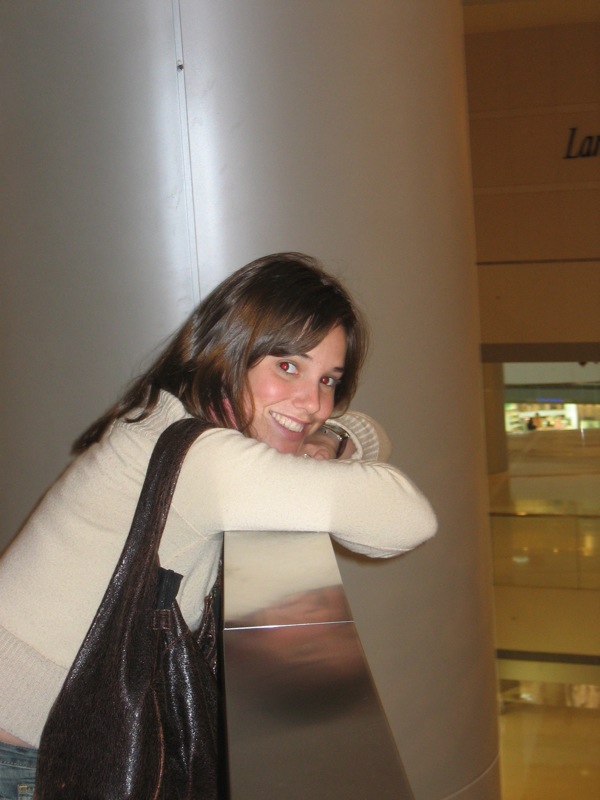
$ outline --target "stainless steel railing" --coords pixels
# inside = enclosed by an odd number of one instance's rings
[[[227,532],[225,537],[223,658],[230,787],[230,800],[366,800],[411,800],[413,796],[367,664],[347,601],[328,533]]]

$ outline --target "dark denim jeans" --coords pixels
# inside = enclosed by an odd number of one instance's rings
[[[0,742],[0,800],[26,800],[33,797],[34,783],[37,758],[37,750],[23,747],[10,745]]]

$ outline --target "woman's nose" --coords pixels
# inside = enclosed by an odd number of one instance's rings
[[[311,414],[316,413],[320,408],[320,395],[319,386],[307,381],[298,383],[294,399],[295,405]]]

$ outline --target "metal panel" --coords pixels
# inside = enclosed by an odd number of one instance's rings
[[[366,661],[347,602],[330,539],[327,533],[231,532],[225,536],[224,629],[224,663],[231,800],[290,800],[298,798],[409,798],[413,797]]]
[[[106,0],[100,3],[82,3],[77,0],[29,0],[24,3],[1,3],[0,100],[3,157],[0,167],[0,236],[2,240],[2,270],[0,274],[0,360],[3,375],[0,387],[0,471],[1,541],[9,540],[37,498],[65,465],[72,440],[113,402],[124,385],[143,368],[144,359],[179,324],[197,300],[197,279],[188,236],[188,218],[179,95],[183,74],[177,68],[176,23],[171,3],[164,0]]]

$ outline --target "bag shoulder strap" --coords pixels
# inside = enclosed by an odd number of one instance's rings
[[[196,418],[185,418],[171,424],[158,438],[151,456],[131,527],[127,544],[129,551],[138,545],[157,550],[166,521],[172,498],[185,456],[193,443],[211,425]],[[149,530],[152,535],[149,539]]]

